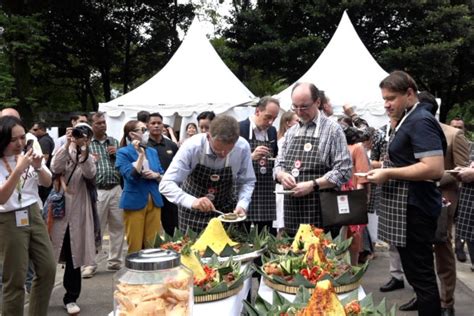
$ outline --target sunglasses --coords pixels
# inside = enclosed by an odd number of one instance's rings
[[[145,128],[137,128],[132,131],[136,132],[140,132],[144,133],[148,130]]]

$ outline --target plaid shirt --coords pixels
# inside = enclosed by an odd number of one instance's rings
[[[120,176],[119,172],[115,168],[115,155],[110,156],[107,151],[107,147],[110,145],[116,146],[118,150],[118,141],[111,137],[107,137],[105,141],[102,142],[94,138],[93,137],[90,146],[90,151],[95,154],[99,154],[99,159],[96,164],[97,164],[96,182],[98,188],[103,186],[116,185],[120,184]],[[111,144],[112,140],[114,142]]]
[[[321,159],[329,170],[324,176],[325,179],[339,187],[350,179],[352,172],[352,160],[347,145],[346,138],[340,125],[327,118],[319,113],[321,115],[319,141],[319,150],[321,155]],[[316,127],[317,115],[312,121],[304,125],[296,124],[289,129],[285,134],[282,148],[277,157],[274,170],[274,177],[280,171],[290,171],[293,166],[287,166],[285,161],[289,146],[293,141],[294,136],[299,134],[302,129],[304,135],[308,136],[313,135]]]

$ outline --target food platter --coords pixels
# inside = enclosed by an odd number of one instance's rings
[[[295,294],[298,292],[299,286],[291,286],[275,283],[272,281],[266,278],[264,278],[264,283],[269,287],[277,291],[290,294]],[[360,286],[360,280],[359,280],[352,283],[338,286],[334,286],[335,291],[337,294],[341,294],[350,292],[356,289]],[[309,287],[307,288],[310,293],[313,293],[314,289],[314,288]]]
[[[293,190],[277,190],[279,191],[274,191],[275,195],[276,194],[291,195],[295,193]]]
[[[242,283],[240,286],[233,289],[218,293],[213,294],[197,295],[194,296],[194,303],[199,304],[197,303],[202,303],[211,302],[224,299],[232,296],[235,295],[240,292],[243,287]]]

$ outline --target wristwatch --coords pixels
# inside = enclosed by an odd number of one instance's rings
[[[313,181],[313,185],[314,191],[316,191],[320,189],[320,187],[318,181],[315,179],[311,180]]]

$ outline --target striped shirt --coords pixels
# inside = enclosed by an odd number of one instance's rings
[[[321,115],[319,138],[319,150],[322,160],[329,171],[324,176],[325,179],[339,187],[350,179],[352,172],[352,162],[343,130],[339,124]],[[303,125],[297,124],[293,126],[285,133],[282,147],[277,157],[274,170],[274,176],[280,171],[290,171],[293,166],[287,166],[285,162],[286,155],[295,135],[305,135],[307,136],[314,135],[317,121],[317,115],[313,120]]]
[[[100,157],[96,163],[97,167],[96,180],[97,186],[100,190],[101,187],[107,187],[120,184],[120,176],[119,172],[115,168],[115,155],[109,155],[106,148],[110,145],[118,148],[118,141],[111,137],[107,137],[104,141],[100,141],[94,138],[93,137],[90,145],[90,149],[91,153],[96,154]]]

